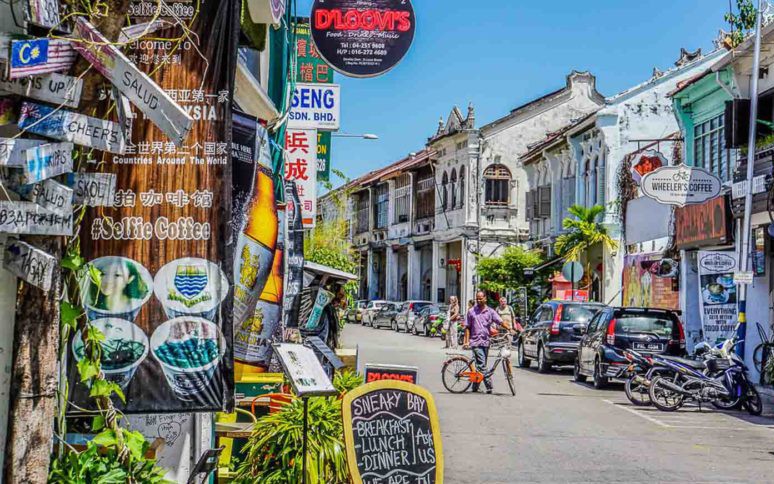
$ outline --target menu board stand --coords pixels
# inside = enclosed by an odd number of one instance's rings
[[[274,345],[275,351],[285,373],[290,379],[291,384],[298,397],[302,399],[303,405],[302,472],[302,483],[306,484],[306,470],[308,439],[308,399],[312,396],[329,396],[338,394],[324,370],[314,351],[310,348],[303,345],[282,343]]]

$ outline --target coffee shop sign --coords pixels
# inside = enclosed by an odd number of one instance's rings
[[[645,195],[663,204],[683,207],[687,205],[700,204],[719,196],[722,188],[720,179],[704,169],[682,165],[663,167],[649,173],[643,177],[641,187]]]

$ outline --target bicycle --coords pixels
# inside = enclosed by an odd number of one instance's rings
[[[442,381],[445,388],[452,393],[463,393],[469,389],[473,383],[481,384],[485,378],[491,377],[499,366],[502,367],[512,395],[516,394],[513,378],[513,372],[511,362],[510,338],[506,335],[492,337],[490,343],[490,350],[498,350],[495,360],[491,367],[483,372],[477,370],[471,357],[458,353],[450,353],[442,368]]]
[[[753,355],[753,363],[760,376],[760,384],[764,384],[765,375],[764,374],[768,359],[771,358],[774,353],[774,338],[769,338],[760,323],[756,323],[757,328],[761,342],[754,350]]]

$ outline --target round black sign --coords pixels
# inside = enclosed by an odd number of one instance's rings
[[[407,53],[413,41],[415,30],[415,17],[411,0],[315,0],[312,9],[310,21],[313,40],[321,56],[336,70],[345,75],[353,77],[373,77],[383,74],[395,66]]]

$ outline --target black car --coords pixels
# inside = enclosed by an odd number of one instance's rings
[[[549,301],[538,307],[533,316],[515,341],[518,365],[523,368],[529,367],[533,358],[537,361],[539,373],[547,373],[554,364],[563,365],[572,365],[576,360],[578,345],[582,337],[581,329],[601,310],[607,306],[599,303],[595,303],[560,301]]]
[[[584,330],[584,335],[580,343],[574,373],[576,381],[582,382],[591,377],[596,388],[603,388],[611,378],[621,377],[628,364],[622,350],[632,349],[644,354],[663,354],[673,356],[683,356],[685,352],[685,334],[677,311],[663,309],[610,307],[601,311],[595,316]]]
[[[387,327],[395,329],[396,325],[395,319],[399,311],[400,307],[399,303],[387,302],[381,305],[373,314],[371,321],[371,326],[375,328]]]

